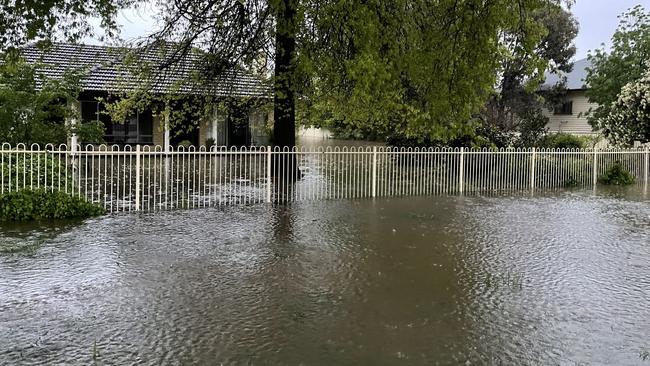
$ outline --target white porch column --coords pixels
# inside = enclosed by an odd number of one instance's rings
[[[78,117],[80,114],[80,104],[78,100],[68,101],[69,108],[73,111],[73,115],[65,122],[70,128],[74,129],[79,122]],[[70,144],[69,148],[72,153],[76,152],[78,143],[78,138],[77,133],[73,132],[70,137],[69,145]]]
[[[164,117],[164,152],[169,154],[170,150],[170,144],[171,146],[170,137],[170,117],[169,106],[167,105],[165,106]]]
[[[218,111],[218,107],[213,106],[213,110],[211,122],[211,138],[214,139],[215,145],[218,145],[219,142],[218,137],[218,115],[219,115]]]

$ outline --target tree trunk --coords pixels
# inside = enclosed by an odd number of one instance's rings
[[[295,120],[295,89],[297,14],[298,0],[273,0],[276,19],[274,99],[274,113],[273,142],[275,147],[292,149],[296,145]],[[296,155],[289,153],[275,154],[273,161],[273,172],[276,182],[291,183],[300,178]],[[284,194],[288,196],[292,195],[293,185],[288,185]],[[279,197],[280,201],[289,197]]]
[[[276,31],[275,48],[275,71],[274,94],[274,125],[273,129],[274,145],[281,147],[294,147],[296,142],[295,133],[295,93],[296,51],[297,15],[298,0],[275,0]]]

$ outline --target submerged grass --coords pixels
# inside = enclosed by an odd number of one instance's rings
[[[19,253],[28,254],[32,254],[40,248],[45,241],[41,239],[31,240],[20,240],[4,238],[0,238],[0,254],[15,254]]]

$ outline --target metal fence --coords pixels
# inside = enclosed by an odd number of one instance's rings
[[[459,194],[480,194],[560,189],[570,186],[595,187],[600,176],[617,161],[635,177],[637,183],[648,187],[650,150],[627,149],[591,150],[517,149],[483,150],[458,148],[412,149],[381,147],[345,147],[274,149],[267,147],[177,149],[147,146],[50,146],[45,147],[3,144],[0,150],[0,194],[27,188],[65,191],[103,205],[108,211],[154,210],[268,202],[288,202],[306,200]]]

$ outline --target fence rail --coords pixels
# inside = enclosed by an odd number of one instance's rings
[[[76,146],[72,149],[65,145],[46,147],[3,144],[0,148],[0,194],[27,188],[65,191],[102,205],[109,211],[155,210],[266,202],[288,202],[306,200],[455,194],[474,194],[561,189],[568,186],[595,187],[598,179],[614,162],[620,162],[635,178],[637,183],[648,187],[650,150],[636,149],[583,150],[521,149],[482,150],[459,148],[412,149],[381,147],[344,147],[273,149],[268,147],[163,149],[159,146]]]

